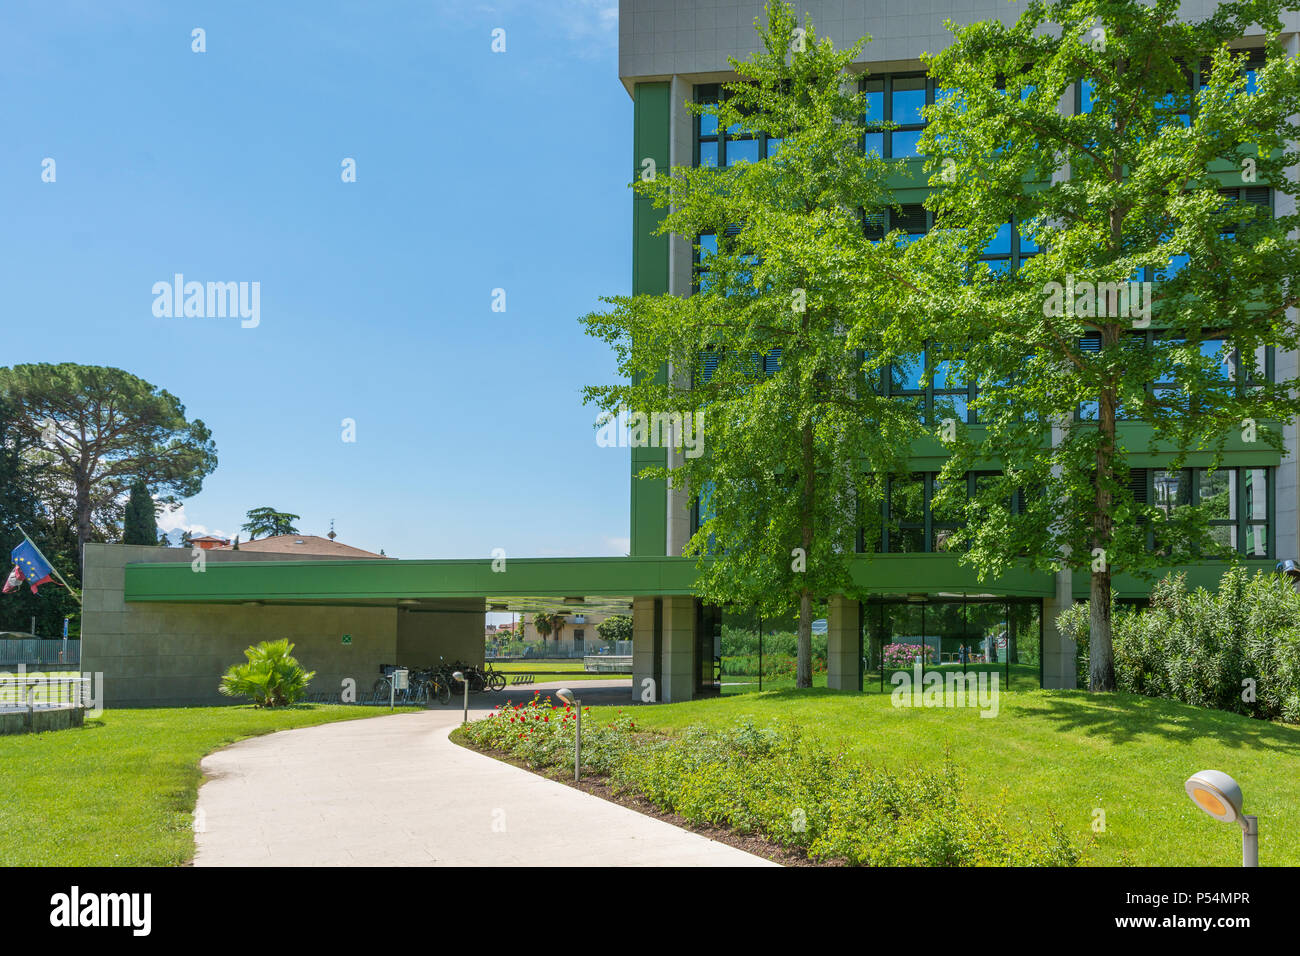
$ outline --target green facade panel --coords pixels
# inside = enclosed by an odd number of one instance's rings
[[[667,486],[665,481],[640,479],[637,474],[647,466],[666,466],[666,451],[654,448],[633,448],[631,458],[630,518],[630,553],[634,556],[662,556],[666,555],[667,521],[666,508]],[[670,169],[670,84],[666,82],[638,83],[633,90],[634,108],[634,176],[641,177],[646,159],[653,160],[657,172]],[[655,209],[648,199],[636,195],[633,200],[633,263],[632,290],[634,295],[657,295],[669,292],[669,239],[667,235],[655,235],[654,231],[663,219],[663,211]],[[666,368],[661,368],[659,375],[666,377]]]
[[[863,594],[900,594],[915,593],[967,595],[988,594],[1007,596],[1045,597],[1054,594],[1054,582],[1051,574],[1024,569],[1013,569],[998,577],[981,582],[973,569],[961,563],[957,555],[949,553],[918,553],[863,556],[855,564],[852,574],[854,583]]]
[[[1122,599],[1146,598],[1150,594],[1153,584],[1171,572],[1186,574],[1188,589],[1202,587],[1214,591],[1230,565],[1222,561],[1206,561],[1167,569],[1155,572],[1149,582],[1130,574],[1117,574],[1112,577],[1112,587],[1115,597]],[[1072,574],[1072,592],[1076,600],[1087,600],[1090,593],[1090,572],[1081,570]],[[1242,563],[1250,576],[1259,571],[1272,572],[1275,567],[1275,560],[1245,559]]]

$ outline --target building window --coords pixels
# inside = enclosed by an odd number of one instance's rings
[[[1170,110],[1181,125],[1190,126],[1190,113],[1193,109],[1197,98],[1209,75],[1210,65],[1207,59],[1202,61],[1200,71],[1184,70],[1186,85],[1179,89],[1168,91],[1158,105]],[[1253,94],[1256,90],[1256,72],[1265,63],[1265,51],[1261,49],[1246,51],[1236,51],[1248,53],[1241,72],[1246,77],[1246,93]],[[1076,85],[1076,113],[1091,113],[1094,103],[1094,83],[1086,77]]]
[[[738,226],[727,227],[723,235],[723,255],[738,258],[742,265],[729,275],[723,272],[712,261],[720,250],[718,235],[711,233],[700,234],[697,238],[694,250],[693,273],[693,292],[710,291],[716,287],[721,288],[725,295],[753,294],[753,277],[746,264],[757,265],[757,257],[750,255],[736,255],[736,251],[729,241],[741,234]]]
[[[1001,472],[967,472],[959,481],[965,492],[957,505],[946,508],[935,504],[941,485],[940,474],[932,472],[890,477],[886,483],[886,491],[882,507],[882,527],[880,539],[872,543],[872,551],[888,553],[942,553],[952,550],[951,540],[952,534],[964,525],[964,509],[978,489],[985,487],[987,482],[1002,479]],[[1017,493],[1008,503],[1017,515],[1023,510],[1023,494]],[[865,551],[868,545],[864,530],[861,536],[860,551]]]
[[[1220,549],[1227,549],[1251,558],[1273,558],[1274,547],[1271,534],[1274,469],[1222,467],[1218,469],[1192,468],[1173,471],[1137,468],[1130,472],[1130,489],[1138,503],[1151,503],[1164,515],[1171,516],[1178,507],[1197,505],[1204,509],[1208,521],[1210,541]],[[1159,553],[1167,550],[1160,540],[1157,523],[1148,533],[1148,547]]]
[[[782,140],[763,133],[756,134],[744,131],[736,124],[725,130],[719,130],[717,116],[708,114],[703,114],[695,118],[695,144],[694,165],[698,167],[728,167],[743,162],[756,162],[777,154]],[[703,84],[695,86],[695,102],[702,105],[718,103],[728,95],[721,84]]]
[[[875,76],[865,79],[862,86],[866,101],[864,119],[864,147],[866,154],[874,153],[883,158],[911,158],[920,156],[917,143],[926,124],[923,114],[923,107],[934,104],[934,84],[924,73]]]
[[[1272,382],[1274,378],[1275,355],[1272,346],[1259,346],[1252,355],[1245,356],[1222,337],[1212,334],[1198,341],[1197,348],[1201,356],[1216,363],[1218,374],[1224,382],[1236,382],[1238,390],[1244,391],[1263,382]],[[1167,376],[1148,385],[1148,394],[1152,400],[1192,415],[1197,409],[1197,395],[1188,395],[1172,376]],[[1159,331],[1127,331],[1121,338],[1121,347],[1128,349],[1153,348],[1176,349],[1187,347],[1187,340],[1183,337]],[[1080,337],[1080,348],[1085,354],[1099,352],[1102,346],[1100,332],[1091,331]],[[1080,403],[1077,418],[1082,421],[1096,421],[1099,417],[1098,401]],[[1121,403],[1116,410],[1117,421],[1138,420],[1141,416],[1126,409]]]
[[[921,352],[895,360],[879,374],[884,395],[895,398],[910,405],[918,417],[931,424],[940,424],[946,419],[974,423],[975,415],[972,405],[976,392],[974,384],[965,379],[963,363],[947,350],[926,343]]]
[[[987,263],[991,273],[995,276],[1008,275],[1016,271],[1027,260],[1041,251],[1031,230],[1014,217],[1000,226],[994,235],[986,245],[980,257],[980,261]]]

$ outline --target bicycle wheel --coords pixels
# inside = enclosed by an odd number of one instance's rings
[[[489,689],[494,692],[499,692],[505,689],[506,683],[506,677],[500,673],[495,672],[491,675]]]
[[[390,687],[388,679],[384,678],[378,678],[374,684],[372,696],[372,704],[387,703],[390,699]]]
[[[449,704],[451,699],[451,690],[449,684],[444,681],[437,681],[435,686],[438,699],[441,705],[445,705]]]

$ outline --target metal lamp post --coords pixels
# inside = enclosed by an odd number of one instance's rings
[[[1243,837],[1243,867],[1258,867],[1258,821],[1256,816],[1242,814],[1243,798],[1241,787],[1229,775],[1215,770],[1206,770],[1193,775],[1185,783],[1185,789],[1189,797],[1201,810],[1218,820],[1225,822],[1236,822],[1241,826]]]
[[[557,696],[566,703],[574,707],[576,712],[574,771],[574,781],[580,781],[581,743],[581,732],[582,710],[581,701],[575,698],[572,691],[567,688],[562,688],[557,691]]]

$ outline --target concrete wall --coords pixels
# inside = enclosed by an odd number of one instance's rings
[[[366,693],[375,680],[380,663],[394,663],[397,653],[397,610],[393,608],[363,608],[316,606],[243,606],[127,603],[122,599],[127,562],[190,561],[189,550],[139,546],[88,544],[85,553],[85,584],[82,630],[82,670],[103,673],[104,706],[162,706],[230,703],[216,691],[220,676],[232,664],[242,661],[244,648],[265,639],[289,638],[296,646],[294,654],[305,667],[318,672],[311,686],[314,691],[341,689],[343,678],[355,678],[359,692]],[[207,561],[284,561],[287,556],[208,551]],[[480,656],[482,648],[482,615],[475,621]],[[342,644],[344,634],[351,634],[351,645]]]
[[[483,665],[485,659],[484,636],[484,604],[482,600],[428,602],[432,607],[435,603],[439,610],[399,610],[397,616],[396,663],[413,667],[427,667],[458,662]]]
[[[625,83],[666,79],[679,75],[697,75],[703,82],[729,74],[728,56],[745,60],[758,46],[754,21],[762,15],[765,0],[712,0],[708,4],[695,0],[619,0],[619,74]],[[845,48],[867,34],[874,39],[865,45],[858,62],[870,63],[877,71],[920,67],[920,52],[938,53],[950,44],[951,35],[944,25],[946,19],[960,26],[992,19],[1012,24],[1024,13],[1024,4],[995,0],[942,0],[919,4],[911,0],[801,0],[794,5],[802,23],[804,13],[810,14],[816,34],[830,38],[837,48]],[[1187,19],[1201,19],[1215,13],[1218,0],[1186,0],[1181,7]],[[1280,15],[1287,33],[1300,29],[1300,14],[1290,10]]]

